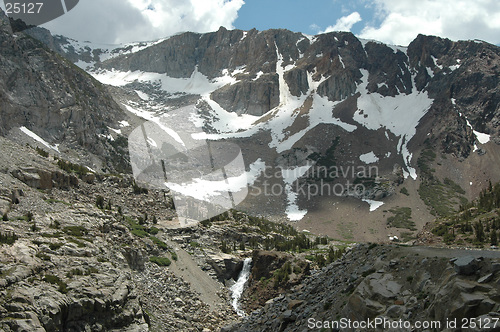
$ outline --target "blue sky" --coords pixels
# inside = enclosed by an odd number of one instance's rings
[[[376,40],[391,44],[408,45],[419,33],[444,37],[454,40],[479,39],[495,44],[500,44],[500,1],[496,0],[313,0],[157,0],[81,0],[75,8],[61,17],[44,25],[53,32],[77,39],[110,44],[137,41],[148,41],[155,40],[186,31],[205,32],[216,31],[221,26],[231,29],[236,28],[247,30],[255,27],[259,30],[274,28],[283,28],[308,34],[338,30],[351,31],[359,37]]]
[[[260,0],[247,0],[238,12],[238,17],[233,24],[235,28],[246,30],[254,28],[258,30],[264,30],[274,28],[282,28],[304,33],[309,34],[316,34],[335,24],[338,19],[357,11],[364,20],[369,21],[374,21],[373,9],[368,8],[360,1],[308,0],[310,1],[294,0],[274,0],[270,1]],[[360,33],[363,27],[362,23],[355,23],[351,31],[356,34]]]

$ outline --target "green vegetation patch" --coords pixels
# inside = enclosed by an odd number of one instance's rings
[[[338,146],[340,141],[340,137],[336,137],[332,142],[331,146],[322,154],[315,152],[309,155],[308,158],[316,163],[314,167],[318,170],[316,172],[308,173],[308,178],[313,181],[321,180],[326,181],[334,181],[338,176],[335,171],[331,171],[337,164],[335,156],[336,150]]]
[[[482,191],[477,199],[469,203],[462,204],[458,212],[446,217],[437,220],[432,232],[436,236],[442,237],[443,242],[449,245],[464,245],[480,247],[489,246],[498,246],[500,238],[500,182],[493,186],[490,182],[488,187]]]
[[[189,245],[194,248],[200,247],[200,244],[199,243],[195,241],[191,241]]]
[[[75,268],[73,269],[66,274],[66,275],[68,278],[72,278],[74,276],[80,276],[84,275],[84,272],[81,270],[77,268]]]
[[[44,253],[40,252],[35,255],[35,256],[45,261],[50,261],[50,256]]]
[[[444,217],[449,216],[456,212],[456,210],[459,205],[466,204],[467,200],[464,196],[465,192],[461,187],[450,179],[446,178],[442,181],[433,174],[435,171],[431,166],[437,155],[429,148],[422,152],[417,162],[417,164],[421,172],[422,181],[418,190],[419,195],[422,200],[428,207],[433,215],[440,217]]]
[[[4,244],[13,245],[18,238],[18,236],[13,232],[8,232],[4,233],[0,232],[0,243]]]
[[[68,241],[73,243],[77,245],[79,248],[83,248],[86,247],[86,244],[73,238],[68,238]]]
[[[68,226],[63,228],[64,233],[68,234],[68,235],[80,237],[88,234],[88,230],[85,227],[81,226]]]
[[[50,243],[48,244],[50,249],[54,251],[58,250],[58,249],[64,245],[64,243],[58,242],[54,243]]]
[[[148,233],[143,225],[137,224],[139,223],[130,217],[126,216],[125,215],[125,220],[129,229],[130,229],[131,233],[139,237],[145,237],[149,236],[149,233]]]
[[[339,234],[342,238],[346,240],[350,240],[354,239],[353,231],[354,227],[354,224],[351,222],[342,222],[337,225],[337,230]]]
[[[156,245],[161,249],[169,249],[168,245],[164,242],[156,237],[152,236],[150,236],[150,238],[153,242]]]
[[[63,170],[69,173],[75,173],[81,176],[86,174],[91,172],[90,171],[87,167],[69,162],[61,159],[60,158],[57,162],[58,167]]]
[[[394,215],[388,218],[387,217],[387,222],[388,226],[398,228],[405,228],[414,231],[416,230],[415,224],[411,219],[411,208],[407,207],[397,207],[388,211]]]
[[[287,261],[282,267],[274,271],[273,275],[274,279],[274,287],[276,288],[288,282],[290,274],[293,272],[292,267],[290,261]]]
[[[171,263],[170,259],[169,259],[166,257],[151,256],[150,258],[150,262],[152,262],[160,266],[169,266]]]
[[[43,157],[47,158],[49,157],[49,153],[46,151],[38,147],[35,148],[35,149],[38,154]]]
[[[413,240],[417,239],[416,238],[415,234],[410,232],[402,232],[400,235],[402,243],[403,242],[407,242]]]
[[[69,206],[71,206],[71,203],[66,202],[61,200],[53,199],[47,199],[44,201],[50,204],[57,204],[55,203],[63,204]]]
[[[134,180],[132,186],[134,194],[146,194],[148,193],[148,189],[146,188],[140,187]]]
[[[67,284],[63,281],[57,276],[48,274],[44,276],[43,280],[48,283],[58,285],[58,291],[64,294],[68,293]]]

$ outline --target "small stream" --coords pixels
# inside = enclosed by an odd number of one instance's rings
[[[250,275],[252,259],[250,258],[246,258],[243,263],[243,267],[240,273],[237,281],[230,289],[232,293],[232,305],[238,315],[242,317],[246,315],[244,311],[239,307],[239,301],[243,292],[245,284],[248,280]]]

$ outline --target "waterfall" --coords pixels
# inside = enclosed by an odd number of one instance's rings
[[[244,287],[250,275],[251,266],[252,258],[246,258],[243,263],[243,267],[240,273],[237,281],[230,289],[232,293],[232,305],[238,315],[242,317],[246,315],[244,311],[239,308],[239,301],[244,289]]]

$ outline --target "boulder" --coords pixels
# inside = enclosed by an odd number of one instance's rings
[[[5,197],[0,197],[0,213],[2,216],[10,211],[11,205],[11,201],[9,198]]]
[[[132,270],[143,271],[144,269],[144,265],[147,260],[147,255],[143,250],[135,248],[129,247],[127,247],[123,249],[122,253],[125,258],[126,259],[129,266]]]
[[[479,261],[475,258],[471,256],[466,256],[458,258],[452,262],[455,270],[457,274],[462,275],[466,275],[466,276],[474,274],[479,268]]]
[[[20,202],[21,197],[25,196],[24,195],[24,191],[22,189],[18,188],[13,188],[11,192],[11,200],[13,204],[19,204]]]

